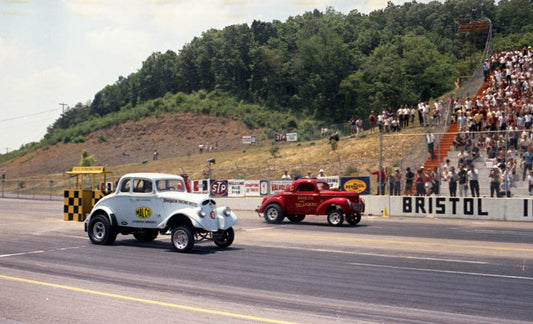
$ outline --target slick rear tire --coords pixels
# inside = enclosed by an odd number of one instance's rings
[[[194,235],[192,231],[188,226],[183,225],[177,227],[172,230],[171,238],[174,248],[179,252],[187,252],[191,251],[194,245]]]
[[[92,217],[89,224],[88,229],[88,235],[90,239],[93,244],[102,245],[109,245],[113,243],[116,239],[117,233],[114,227],[110,223],[108,218],[104,215],[99,214]]]

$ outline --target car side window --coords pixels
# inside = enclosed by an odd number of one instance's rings
[[[150,180],[144,179],[136,179],[134,180],[134,184],[133,191],[136,193],[151,193],[152,191],[152,183]]]
[[[125,179],[127,180],[122,181],[120,189],[120,192],[129,192],[130,190],[130,181],[132,180],[128,179]]]
[[[315,191],[315,188],[313,184],[305,182],[301,183],[300,183],[297,189],[298,192],[307,191]]]

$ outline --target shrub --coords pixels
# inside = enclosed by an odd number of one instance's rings
[[[272,145],[269,150],[269,151],[273,157],[276,157],[279,152],[280,147],[276,145]]]

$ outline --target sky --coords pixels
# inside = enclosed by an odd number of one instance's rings
[[[388,0],[99,0],[0,0],[0,154],[15,150],[28,143],[40,141],[46,133],[47,127],[60,117],[62,112],[80,102],[85,104],[91,101],[96,93],[107,85],[115,83],[120,76],[126,76],[139,70],[144,60],[154,52],[171,50],[177,53],[195,37],[201,37],[202,32],[212,29],[221,29],[229,25],[246,23],[250,25],[254,20],[269,22],[275,20],[284,21],[288,18],[316,9],[324,12],[328,6],[346,15],[353,9],[365,14],[386,7]],[[398,6],[406,1],[391,1]]]

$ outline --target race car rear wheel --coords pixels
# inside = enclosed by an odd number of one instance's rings
[[[102,245],[107,245],[111,244],[115,241],[117,234],[114,228],[110,223],[108,218],[104,215],[99,214],[93,216],[90,221],[88,228],[88,235],[90,239],[93,244]]]
[[[304,220],[306,215],[288,215],[287,217],[289,220],[290,221],[294,223],[298,223]]]
[[[358,224],[361,220],[361,214],[359,213],[355,213],[357,214],[351,214],[346,216],[346,220],[350,225],[354,225]]]
[[[173,229],[171,237],[172,243],[175,249],[180,252],[189,252],[193,248],[194,244],[194,236],[192,230],[187,226],[183,225],[177,227]]]
[[[154,229],[146,229],[141,231],[133,233],[133,235],[138,241],[143,242],[149,242],[154,240],[158,235],[158,231]]]
[[[342,210],[338,209],[333,209],[328,213],[327,218],[327,220],[329,224],[337,226],[343,225],[342,224],[344,220],[344,215]]]
[[[281,223],[284,217],[283,212],[280,206],[276,204],[270,204],[265,208],[264,213],[264,217],[267,222],[268,223],[273,224],[277,224]]]
[[[231,227],[226,230],[223,230],[218,232],[214,234],[214,242],[217,246],[221,248],[225,248],[229,246],[233,243],[234,239],[234,231],[232,227]]]

